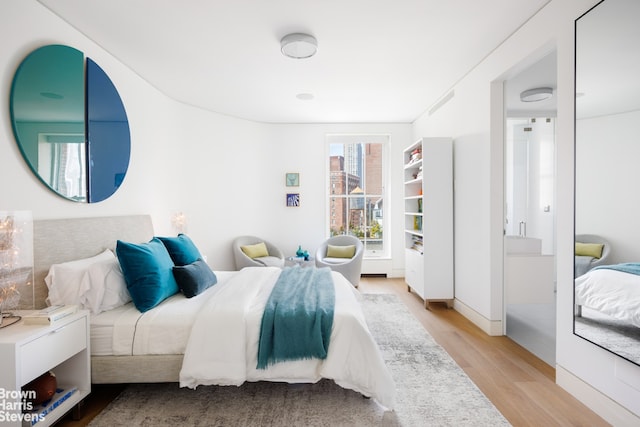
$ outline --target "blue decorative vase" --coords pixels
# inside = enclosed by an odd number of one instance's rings
[[[303,249],[302,251],[300,244],[296,252],[296,256],[299,257],[303,257],[304,255]]]

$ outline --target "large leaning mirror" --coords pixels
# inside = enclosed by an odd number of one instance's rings
[[[638,222],[638,213],[640,209],[640,166],[640,144],[637,131],[640,120],[640,11],[640,0],[603,0],[576,21],[575,202],[575,304],[574,333],[587,340],[632,362],[640,365],[640,226]]]
[[[83,53],[65,45],[48,45],[35,50],[24,59],[15,74],[12,86],[10,102],[12,124],[17,143],[26,162],[39,179],[49,188],[62,197],[79,202],[99,202],[111,196],[119,188],[127,171],[130,154],[130,137],[127,116],[119,94],[109,78],[96,63],[87,58],[86,67]]]

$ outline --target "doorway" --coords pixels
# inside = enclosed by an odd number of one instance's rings
[[[555,327],[556,323],[555,262],[555,118],[536,117],[527,119],[507,119],[507,136],[505,147],[505,259],[506,335],[551,365],[555,365]]]
[[[506,236],[535,239],[540,239],[541,253],[551,255],[555,254],[555,216],[552,211],[555,197],[555,117],[536,117],[532,118],[507,118],[505,154],[505,204],[506,208],[505,231]]]
[[[555,367],[556,329],[556,311],[555,186],[555,134],[556,124],[555,97],[537,102],[523,102],[520,98],[521,93],[532,88],[543,87],[556,88],[556,53],[552,52],[505,81],[505,98],[504,183],[504,266],[505,334],[550,365]]]

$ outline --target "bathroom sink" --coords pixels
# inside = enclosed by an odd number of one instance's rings
[[[526,237],[516,236],[505,236],[505,250],[507,254],[541,254],[542,244],[542,240],[537,238]]]

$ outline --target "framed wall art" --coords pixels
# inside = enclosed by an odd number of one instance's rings
[[[289,187],[296,187],[300,185],[299,182],[299,173],[286,173],[286,186]]]
[[[298,207],[300,204],[300,194],[298,193],[287,193],[286,198],[286,206],[289,207]]]

